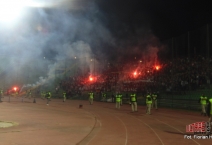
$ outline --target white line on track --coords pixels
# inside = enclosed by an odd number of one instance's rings
[[[154,118],[156,120],[163,123],[164,124],[174,129],[183,134],[183,132],[173,126],[168,124],[168,123],[162,121]],[[198,142],[193,139],[190,140],[194,141],[196,144],[200,145]]]
[[[158,121],[163,123],[164,124],[165,124],[170,127],[174,129],[183,134],[183,132],[173,126],[168,124],[168,123],[162,121],[154,118],[152,117],[150,117]],[[174,121],[182,123],[184,122],[174,119],[173,119],[169,117],[169,119],[176,120]],[[196,144],[200,145],[198,142],[193,139],[190,140],[194,141]],[[159,114],[163,115],[166,113],[160,113]],[[168,115],[171,116],[173,115]],[[174,117],[176,117],[175,115]]]
[[[148,127],[153,131],[160,141],[162,145],[164,145],[163,141],[162,140],[159,136],[154,130],[153,128],[144,122],[142,120],[135,117],[137,119]]]
[[[128,141],[128,133],[127,128],[124,122],[118,117],[114,115],[117,119],[121,121],[125,129],[126,133],[125,145],[127,145]]]
[[[124,136],[126,136],[125,140],[125,144],[123,145],[127,145],[128,141],[128,131],[126,126],[124,122],[118,117],[113,114],[110,114],[108,112],[105,112],[109,114],[110,115],[112,115],[118,119],[123,125],[125,129],[126,135]],[[97,120],[97,115],[100,119],[99,115],[94,114],[93,112],[89,112],[89,113],[94,115],[97,122],[99,122],[100,126],[101,129],[102,126],[101,122],[98,118]],[[86,144],[87,145],[96,137],[96,133]],[[94,129],[92,129],[92,130],[87,136],[92,133]],[[95,129],[95,126],[94,127]]]
[[[178,131],[179,132],[183,134],[183,132],[176,128],[175,127],[165,122],[164,122],[158,119],[156,119],[154,117],[151,117],[149,116],[149,118],[151,118],[164,124]],[[198,142],[193,139],[190,140],[194,141],[196,144],[200,145]],[[177,122],[183,123],[181,121],[177,121]],[[163,114],[163,113],[160,113]],[[171,116],[171,115],[170,116]],[[171,118],[170,118],[171,119]],[[176,121],[176,120],[175,121]]]
[[[169,118],[170,119],[175,120],[173,121],[178,122],[184,124],[186,123],[181,121],[181,120],[175,118],[177,117],[173,115],[170,115],[170,114],[167,116],[164,115],[168,115],[164,113],[158,113],[156,114],[161,115]],[[192,119],[187,118],[187,120],[191,120],[191,123],[194,123],[192,121],[195,119],[197,119],[196,116],[191,116],[194,118]],[[202,119],[203,120],[207,121],[208,120]],[[172,116],[173,118],[171,118]],[[175,119],[173,119],[174,117]]]

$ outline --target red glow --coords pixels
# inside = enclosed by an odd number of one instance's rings
[[[156,65],[155,68],[157,70],[159,70],[161,67],[158,65]]]
[[[133,74],[135,77],[137,74],[136,70]]]
[[[138,72],[136,71],[133,72],[133,77],[136,78],[138,77]]]
[[[16,87],[13,88],[15,92],[17,89]]]
[[[89,77],[89,80],[92,81],[93,81],[93,77]]]

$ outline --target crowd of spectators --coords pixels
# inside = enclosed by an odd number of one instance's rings
[[[118,64],[114,65],[114,68],[109,68],[97,76],[96,75],[94,80],[90,81],[86,75],[82,76],[76,76],[67,78],[60,83],[60,88],[64,89],[70,97],[72,97],[77,94],[80,94],[84,91],[107,92],[117,92],[115,91],[130,92],[135,91],[141,93],[160,91],[171,93],[185,94],[187,91],[200,89],[207,88],[210,84],[212,77],[212,58],[207,58],[200,56],[192,58],[178,58],[168,61],[157,62],[157,67],[154,63],[150,65],[140,61],[138,62],[131,62],[125,65],[123,64]]]

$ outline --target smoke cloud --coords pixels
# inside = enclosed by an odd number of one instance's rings
[[[157,39],[151,34],[146,35],[136,39],[132,38],[129,41],[117,39],[104,22],[108,19],[101,11],[96,4],[94,0],[61,0],[55,5],[46,4],[45,7],[39,8],[28,8],[28,13],[16,26],[10,27],[0,27],[0,49],[1,53],[0,57],[1,61],[0,66],[0,77],[5,79],[0,85],[5,89],[10,87],[15,84],[21,86],[37,86],[45,83],[55,77],[57,70],[61,70],[80,71],[82,75],[88,69],[89,73],[93,74],[95,69],[100,72],[103,68],[102,64],[106,61],[120,61],[127,60],[133,56],[139,57],[156,61],[159,43]],[[74,66],[78,66],[77,70]]]

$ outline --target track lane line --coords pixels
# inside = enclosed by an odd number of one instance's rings
[[[146,123],[144,122],[140,119],[135,117],[135,118],[144,124],[151,129],[158,138],[160,141],[162,145],[165,145],[162,140],[159,136],[154,130],[153,128]]]

